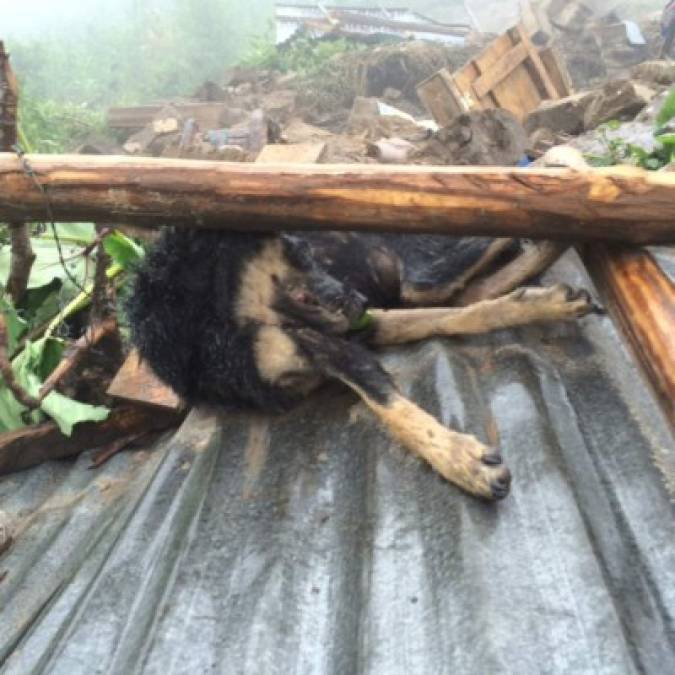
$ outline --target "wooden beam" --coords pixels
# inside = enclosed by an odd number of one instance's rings
[[[503,56],[501,60],[484,72],[479,78],[474,81],[473,85],[476,95],[480,98],[487,96],[494,87],[505,79],[524,61],[530,56],[527,47],[521,42],[515,46]]]
[[[118,439],[140,433],[160,431],[176,425],[180,422],[182,415],[172,411],[140,406],[125,406],[112,410],[108,419],[102,422],[87,422],[76,425],[71,437],[64,436],[55,423],[49,422],[11,432],[0,434],[0,475],[26,469],[49,460],[64,458],[106,445]]]
[[[587,246],[583,253],[584,261],[613,318],[624,332],[656,393],[671,424],[675,425],[675,285],[646,251],[632,250],[622,247],[609,247],[595,244]]]
[[[29,157],[31,168],[46,191],[56,220],[132,223],[141,225],[176,224],[181,226],[263,231],[303,229],[441,233],[569,240],[610,240],[637,243],[675,242],[675,174],[645,171],[632,167],[581,170],[565,169],[528,169],[489,167],[425,167],[357,165],[274,165],[106,156],[36,155]],[[47,215],[45,196],[14,154],[0,154],[0,221],[43,220]]]

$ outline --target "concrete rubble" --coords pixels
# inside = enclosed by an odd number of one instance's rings
[[[134,108],[110,109],[110,127],[128,135],[122,144],[125,153],[132,154],[231,161],[307,161],[325,163],[371,163],[521,165],[538,157],[551,147],[569,141],[611,121],[630,122],[675,81],[675,63],[654,59],[661,46],[646,20],[642,33],[613,11],[603,13],[596,3],[556,0],[547,0],[523,4],[521,19],[535,44],[555,46],[575,88],[574,94],[558,100],[546,100],[521,122],[504,109],[478,110],[456,116],[446,125],[436,123],[417,97],[416,86],[443,67],[454,73],[490,43],[490,36],[474,36],[462,46],[412,41],[366,47],[336,55],[322,72],[314,76],[245,67],[231,68],[219,82],[207,81],[187,99]],[[271,146],[299,146],[285,151]]]

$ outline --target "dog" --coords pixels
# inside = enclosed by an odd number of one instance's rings
[[[212,403],[227,407],[279,411],[287,410],[328,378],[337,379],[356,392],[396,440],[430,464],[443,477],[471,494],[491,501],[505,498],[510,490],[511,476],[500,454],[472,436],[449,429],[404,396],[380,364],[372,348],[422,340],[434,336],[467,335],[543,321],[570,321],[595,311],[588,293],[560,285],[549,287],[520,287],[524,281],[540,274],[565,248],[549,242],[525,250],[519,240],[421,235],[387,235],[344,233],[304,233],[264,234],[171,228],[166,229],[137,272],[128,311],[132,338],[143,360],[189,404]]]

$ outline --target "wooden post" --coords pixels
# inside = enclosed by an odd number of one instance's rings
[[[11,256],[10,273],[8,279],[4,281],[9,294],[15,304],[21,300],[27,289],[31,269],[36,257],[31,247],[29,227],[27,223],[9,221],[11,244]],[[17,82],[9,61],[9,55],[5,50],[4,43],[0,40],[0,151],[10,152],[17,142],[18,88]]]
[[[675,284],[666,276],[652,257],[646,251],[600,245],[589,245],[582,253],[587,268],[603,297],[612,317],[624,332],[660,401],[668,419],[675,427]]]
[[[648,172],[632,167],[581,170],[565,169],[527,169],[492,167],[426,167],[354,165],[274,165],[106,156],[36,155],[29,158],[32,169],[45,190],[57,221],[117,222],[144,225],[176,224],[181,226],[263,231],[279,231],[296,229],[436,233],[556,239],[569,241],[608,240],[636,243],[665,243],[675,241],[675,174]],[[38,220],[45,217],[47,199],[14,155],[0,154],[0,220]]]

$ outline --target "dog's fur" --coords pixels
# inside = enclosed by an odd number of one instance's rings
[[[328,378],[337,378],[356,391],[397,440],[429,462],[443,476],[471,493],[490,499],[503,498],[509,491],[510,475],[499,454],[472,437],[449,430],[402,396],[367,345],[404,343],[436,335],[468,334],[537,321],[574,319],[593,309],[588,296],[563,287],[521,289],[491,300],[540,271],[540,266],[518,263],[519,243],[509,240],[431,236],[324,234],[265,235],[176,229],[167,231],[148,255],[137,277],[129,311],[133,342],[157,374],[189,403],[209,402],[229,406],[282,411]],[[484,280],[497,268],[513,271],[501,280],[498,294]],[[364,330],[351,330],[368,305],[380,309],[371,311],[372,325]],[[450,307],[458,298],[481,300],[464,308]]]

